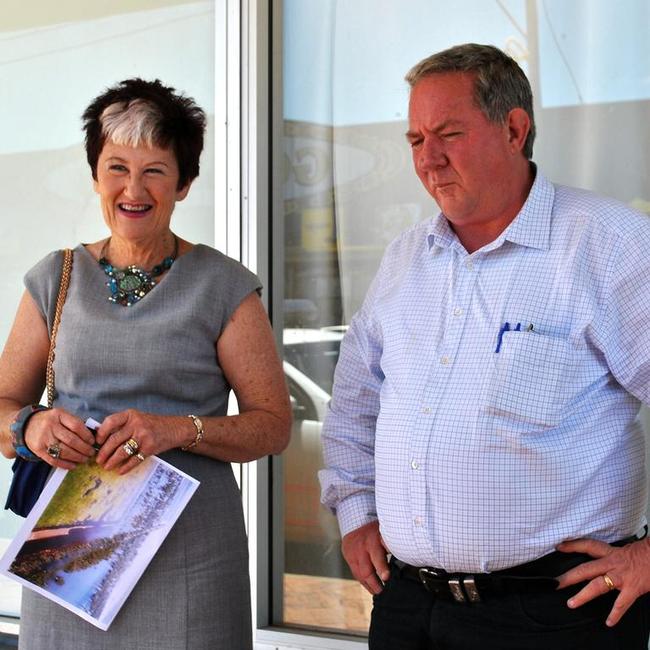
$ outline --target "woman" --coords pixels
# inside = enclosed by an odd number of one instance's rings
[[[240,497],[229,462],[247,462],[285,449],[290,429],[290,405],[272,331],[259,298],[260,281],[239,264],[211,248],[182,240],[169,229],[175,203],[184,199],[198,174],[205,122],[204,112],[190,99],[159,83],[133,79],[120,83],[96,98],[84,113],[87,157],[110,236],[101,241],[75,247],[71,280],[57,336],[55,364],[56,398],[53,409],[31,410],[43,392],[50,331],[62,267],[62,251],[52,252],[25,275],[26,290],[0,361],[0,446],[5,457],[15,456],[8,428],[12,423],[22,431],[27,449],[54,467],[70,469],[94,456],[93,442],[101,445],[95,461],[104,467],[125,474],[149,456],[155,454],[199,480],[201,485],[106,633],[29,590],[24,590],[20,640],[21,648],[131,649],[168,648],[243,650],[251,647],[251,632],[247,549]],[[225,416],[230,386],[237,396],[240,415]],[[90,416],[101,422],[95,441],[83,423]]]

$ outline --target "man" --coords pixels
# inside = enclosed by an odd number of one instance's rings
[[[321,472],[324,503],[337,513],[343,537],[342,550],[354,576],[375,596],[369,638],[371,649],[604,649],[647,650],[648,644],[650,545],[644,534],[646,491],[643,436],[637,417],[640,402],[650,403],[650,220],[617,202],[582,191],[551,184],[531,161],[535,133],[530,84],[516,63],[496,48],[468,43],[423,59],[406,76],[411,87],[408,134],[416,173],[442,211],[437,217],[412,227],[389,246],[376,277],[343,342],[330,409],[323,432],[326,469]]]

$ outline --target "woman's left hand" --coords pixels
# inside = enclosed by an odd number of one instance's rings
[[[134,409],[124,411],[113,414],[104,419],[96,434],[96,441],[101,447],[96,458],[96,462],[108,470],[116,470],[119,474],[124,474],[138,466],[147,457],[170,449],[179,445],[175,438],[169,418],[139,411]]]

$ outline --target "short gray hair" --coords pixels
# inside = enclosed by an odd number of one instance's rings
[[[142,145],[173,149],[179,170],[178,189],[184,188],[199,175],[201,154],[206,121],[205,113],[192,98],[176,92],[174,88],[163,85],[160,80],[148,81],[138,78],[130,78],[108,88],[91,102],[82,115],[87,159],[91,169],[93,178],[97,181],[97,162],[107,139],[129,146]]]
[[[533,109],[533,98],[529,81],[518,64],[509,56],[494,46],[470,43],[455,46],[430,56],[417,63],[407,74],[405,78],[412,89],[422,78],[436,74],[455,72],[465,72],[474,74],[474,100],[489,121],[500,124],[504,123],[509,112],[514,108],[523,108],[530,118],[530,129],[523,148],[523,154],[528,159],[532,158],[534,141],[536,133]]]
[[[129,103],[117,102],[106,107],[100,117],[102,132],[106,139],[118,145],[134,147],[145,146],[149,148],[166,144],[162,141],[160,126],[163,116],[159,108],[152,102],[142,99],[135,99]]]

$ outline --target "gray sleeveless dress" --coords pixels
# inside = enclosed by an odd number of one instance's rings
[[[55,362],[57,405],[84,419],[90,416],[100,421],[109,414],[129,408],[160,414],[217,416],[226,415],[229,387],[217,363],[214,344],[242,299],[261,286],[257,277],[233,260],[204,245],[198,245],[177,260],[158,286],[131,308],[109,303],[105,273],[81,244],[75,249],[71,282],[58,333]],[[160,456],[202,483],[106,633],[27,588],[23,592],[19,647],[25,650],[54,650],[65,648],[80,650],[246,650],[252,647],[247,545],[240,496],[230,464],[175,449]],[[50,253],[26,274],[25,285],[51,326],[62,263],[61,251]]]

